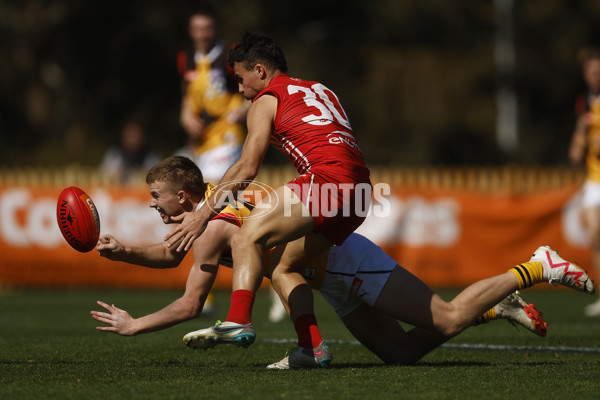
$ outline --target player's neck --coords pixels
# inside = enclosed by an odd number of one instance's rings
[[[192,206],[190,210],[188,211],[197,211],[204,205],[205,201],[205,197],[203,196],[200,198],[195,198],[190,201],[190,203]]]
[[[269,85],[274,78],[280,75],[283,75],[283,71],[282,73],[279,69],[276,69],[275,71],[269,72],[265,81],[266,81],[265,87]]]

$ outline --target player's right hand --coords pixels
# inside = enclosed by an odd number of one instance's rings
[[[100,237],[97,244],[96,248],[99,252],[99,256],[105,257],[112,260],[116,260],[121,255],[125,252],[125,248],[116,238],[109,234],[107,234]]]
[[[208,223],[208,219],[202,217],[199,212],[186,212],[180,216],[172,218],[176,222],[181,222],[181,224],[177,226],[169,233],[165,236],[165,240],[169,248],[176,248],[176,252],[189,251],[195,239],[200,236],[205,229]]]

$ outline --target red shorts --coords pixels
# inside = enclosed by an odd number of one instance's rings
[[[372,186],[368,176],[363,179],[355,179],[344,176],[331,176],[325,177],[319,173],[308,172],[291,181],[286,184],[302,201],[316,225],[316,231],[324,234],[334,245],[341,245],[348,236],[360,226],[368,214],[372,191]]]

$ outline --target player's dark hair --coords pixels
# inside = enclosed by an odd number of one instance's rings
[[[202,16],[210,18],[217,22],[217,16],[215,8],[212,5],[208,4],[201,4],[193,10],[193,11],[189,16],[189,20],[190,20],[195,16]]]
[[[186,157],[182,156],[173,156],[162,161],[153,166],[149,171],[146,177],[146,183],[149,184],[159,181],[167,183],[173,191],[184,190],[190,194],[196,196],[203,196],[206,189],[206,185],[203,179],[203,176],[198,166],[193,161]]]
[[[600,59],[600,48],[596,47],[586,47],[579,51],[578,56],[578,60],[581,64],[585,64],[587,62],[592,60],[596,60]]]
[[[242,41],[231,50],[229,54],[229,64],[233,69],[234,63],[242,63],[247,70],[252,69],[257,63],[261,63],[272,69],[277,69],[284,73],[287,73],[287,63],[283,51],[273,39],[267,36],[251,32],[247,32],[242,36]]]

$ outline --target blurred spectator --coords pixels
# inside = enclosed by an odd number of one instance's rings
[[[147,146],[146,133],[141,122],[134,120],[129,120],[122,127],[120,138],[120,145],[110,147],[105,154],[100,167],[102,172],[123,183],[127,183],[139,173],[145,174],[153,165],[160,161],[160,157]]]
[[[576,98],[575,108],[577,120],[569,151],[569,158],[573,164],[580,164],[585,160],[587,174],[583,189],[582,203],[584,224],[590,235],[592,251],[592,261],[597,277],[600,277],[600,49],[593,49],[586,52],[583,62],[583,76],[587,90]],[[600,299],[584,308],[587,316],[600,316]]]
[[[218,183],[231,165],[240,157],[245,135],[245,120],[247,111],[250,105],[238,91],[238,85],[227,62],[228,50],[217,36],[217,27],[216,14],[212,8],[206,6],[199,9],[190,16],[188,30],[194,46],[190,50],[180,52],[178,56],[178,67],[182,80],[183,96],[180,121],[188,137],[187,146],[176,153],[190,158],[196,162],[207,182]],[[270,321],[277,322],[286,317],[287,313],[276,292],[271,288],[272,302],[269,317]],[[206,306],[214,311],[212,294],[207,300]]]
[[[192,14],[189,20],[188,31],[193,43],[193,48],[178,54],[178,69],[182,79],[182,87],[184,91],[180,116],[180,122],[188,137],[187,146],[176,153],[188,156],[197,163],[207,182],[218,183],[229,167],[239,158],[244,139],[244,121],[249,105],[238,92],[237,85],[227,64],[227,49],[221,40],[217,38],[217,25],[215,11],[207,5]]]

